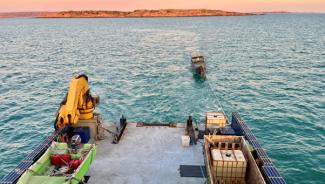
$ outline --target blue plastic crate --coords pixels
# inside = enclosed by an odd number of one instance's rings
[[[273,164],[271,160],[267,157],[261,157],[263,158],[259,158],[262,163],[263,166],[273,166]]]
[[[243,124],[238,127],[242,130],[242,131],[244,135],[248,134],[252,134],[252,133],[248,127],[246,127],[248,126]]]
[[[28,169],[34,162],[29,160],[25,160],[21,162],[16,168],[17,169],[23,170],[24,171]]]
[[[43,144],[42,144],[38,146],[33,150],[36,151],[37,153],[42,152],[43,152],[48,149],[48,146]]]
[[[44,145],[50,145],[52,143],[53,139],[47,138],[46,140],[41,143]]]
[[[264,176],[271,177],[281,177],[281,176],[277,170],[274,166],[262,166],[262,170],[261,168],[262,172],[266,175]]]
[[[26,158],[26,160],[30,160],[34,161],[38,160],[45,151],[49,148],[50,144],[41,144],[37,146]]]
[[[14,170],[12,171],[5,176],[0,182],[0,184],[11,184],[16,183],[16,182],[22,174],[20,173],[22,172],[18,172],[18,173]]]
[[[256,137],[252,134],[247,134],[249,135],[245,135],[246,139],[250,142],[252,141],[256,141],[257,143],[257,141]]]
[[[252,146],[255,150],[258,149],[262,149],[262,147],[258,142],[257,140],[248,140],[248,141]]]
[[[34,161],[38,160],[43,153],[41,152],[36,151],[34,150],[33,152],[29,154],[26,158],[28,160]]]
[[[252,132],[250,130],[246,129],[243,130],[243,134],[246,138],[248,135],[252,135]]]
[[[255,150],[257,154],[258,158],[268,157],[268,156],[263,148],[257,148],[259,149],[255,149]]]
[[[272,184],[284,184],[286,183],[282,176],[281,176],[276,168],[272,165],[263,165],[261,168],[261,170],[267,182],[267,183]]]
[[[238,120],[242,120],[240,116],[239,112],[233,112],[232,115],[232,120],[235,120],[233,119]]]
[[[238,122],[238,124],[242,125],[246,125],[245,121],[241,120],[237,120]]]
[[[268,183],[273,184],[286,184],[285,180],[283,179],[285,178],[279,177],[270,177],[269,179],[268,177],[268,181],[267,179]]]
[[[243,131],[250,132],[250,129],[245,122],[241,122],[240,124],[239,122],[240,127]]]

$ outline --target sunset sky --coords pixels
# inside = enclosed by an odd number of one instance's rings
[[[34,11],[51,11],[74,10],[124,10],[147,9],[161,9],[174,8],[183,9],[198,8],[215,9],[236,11],[245,12],[270,11],[283,11],[306,12],[325,12],[325,0],[0,0],[0,12]]]

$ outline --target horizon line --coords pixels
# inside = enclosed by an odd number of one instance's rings
[[[0,11],[0,13],[32,13],[47,12],[51,13],[52,12],[57,12],[76,11],[110,11],[127,12],[131,12],[139,10],[200,10],[198,9],[207,10],[217,10],[230,12],[247,13],[325,13],[325,11],[289,11],[283,10],[265,11],[239,11],[227,10],[217,9],[199,8],[164,8],[160,9],[142,9],[124,10],[113,10],[95,9],[86,9],[74,10],[70,9],[64,10],[57,10],[53,11],[39,10],[27,11],[29,10],[23,11]]]

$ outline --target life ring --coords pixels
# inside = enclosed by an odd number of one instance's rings
[[[61,137],[61,141],[67,143],[69,142],[69,138],[67,134],[62,134]]]

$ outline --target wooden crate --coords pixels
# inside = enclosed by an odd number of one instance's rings
[[[257,165],[251,153],[247,143],[245,141],[243,136],[219,135],[204,135],[204,149],[205,159],[208,177],[211,184],[243,184],[248,183],[265,184],[264,178],[261,174]],[[212,149],[229,150],[233,151],[240,150],[242,151],[243,155],[246,160],[246,169],[240,170],[238,168],[236,164],[237,170],[233,170],[235,174],[227,175],[229,177],[219,177],[223,175],[219,173],[217,178],[217,167],[219,163],[216,163],[213,161],[211,151]],[[227,169],[233,169],[235,165],[231,164],[227,165]],[[245,177],[235,177],[238,176],[243,176],[245,173]],[[241,165],[239,164],[238,166],[245,166],[245,164]]]
[[[218,184],[244,184],[246,183],[244,179],[236,178],[237,179],[231,178],[225,178],[221,179],[217,179],[215,183]]]

